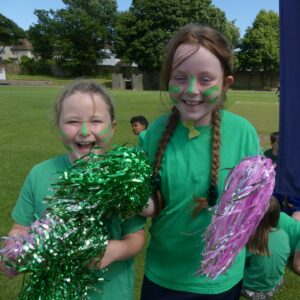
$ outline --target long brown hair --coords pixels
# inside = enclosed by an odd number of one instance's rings
[[[247,250],[253,254],[262,255],[271,255],[268,246],[268,238],[270,230],[277,227],[280,214],[280,206],[278,201],[273,195],[270,199],[268,210],[260,222],[254,234],[250,238],[246,246]]]
[[[183,44],[188,44],[195,45],[197,50],[200,45],[206,48],[214,54],[219,60],[221,64],[223,72],[223,84],[225,84],[225,78],[230,75],[232,75],[232,50],[226,38],[218,31],[210,27],[197,24],[188,24],[180,29],[176,35],[170,40],[166,47],[164,55],[164,60],[161,73],[161,90],[168,90],[168,87],[172,71],[173,62],[175,53],[178,47]],[[218,106],[212,113],[212,127],[213,131],[212,146],[211,184],[208,188],[208,199],[200,198],[196,199],[197,205],[193,212],[195,216],[202,208],[215,205],[218,197],[217,187],[218,185],[218,178],[220,163],[220,143],[221,139],[220,132],[220,126],[221,120]],[[159,177],[159,171],[161,162],[166,148],[170,139],[178,124],[180,117],[179,112],[175,106],[173,106],[165,131],[161,139],[155,156],[154,165],[154,177]],[[159,201],[162,201],[162,197],[160,192],[158,189],[157,196]],[[225,98],[225,91],[221,96],[221,104]]]

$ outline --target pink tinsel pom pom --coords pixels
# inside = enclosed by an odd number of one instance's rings
[[[224,190],[221,196],[219,204],[213,217],[212,222],[207,229],[204,236],[206,242],[206,246],[203,252],[203,260],[200,269],[196,272],[206,275],[211,278],[215,278],[224,273],[231,265],[235,258],[248,241],[250,237],[255,231],[268,208],[269,200],[272,194],[275,182],[275,166],[271,160],[263,156],[254,156],[243,159],[229,174],[225,182]]]

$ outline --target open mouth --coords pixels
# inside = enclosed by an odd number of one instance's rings
[[[203,101],[188,100],[183,100],[182,98],[182,102],[187,105],[190,106],[195,106],[199,105],[203,103]]]
[[[76,142],[77,147],[82,150],[88,150],[86,149],[90,150],[93,146],[94,147],[96,143],[95,141],[86,141],[84,142]]]

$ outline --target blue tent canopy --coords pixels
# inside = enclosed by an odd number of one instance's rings
[[[276,192],[282,194],[300,198],[300,32],[300,20],[299,16],[300,8],[300,0],[280,0],[280,91],[280,113],[279,136],[279,153],[277,165]]]

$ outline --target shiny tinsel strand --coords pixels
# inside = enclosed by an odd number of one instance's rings
[[[36,221],[31,225],[28,236],[20,236],[4,237],[6,247],[0,250],[0,260],[5,262],[11,269],[23,273],[27,273],[25,283],[19,296],[19,300],[59,300],[63,299],[82,300],[87,299],[88,291],[94,288],[95,283],[103,280],[103,270],[93,270],[87,267],[91,259],[104,254],[109,237],[107,226],[107,221],[117,217],[123,220],[138,214],[147,203],[151,190],[151,180],[152,170],[146,155],[135,147],[115,146],[112,150],[100,155],[91,153],[77,161],[69,169],[65,171],[53,185],[53,196],[45,198],[48,208],[45,218]]]

